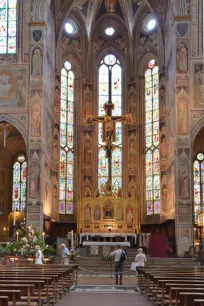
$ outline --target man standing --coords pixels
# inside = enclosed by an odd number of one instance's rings
[[[116,248],[116,250],[110,253],[110,256],[115,256],[115,280],[116,280],[115,284],[118,285],[118,275],[120,271],[120,285],[122,285],[122,278],[123,270],[124,260],[126,259],[126,255],[124,251],[122,250],[120,245],[119,244]]]
[[[69,250],[63,242],[60,246],[62,250],[62,264],[65,265],[69,265],[69,257],[70,253]]]

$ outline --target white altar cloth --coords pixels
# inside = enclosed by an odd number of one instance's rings
[[[120,237],[124,237],[125,239],[125,241],[127,241],[127,237],[133,237],[134,239],[135,245],[137,241],[137,236],[136,234],[128,233],[81,233],[80,236],[80,245],[82,242],[82,237],[86,237],[87,242],[90,235],[90,237],[94,237],[96,236],[109,238]],[[116,243],[119,244],[119,243],[120,242]]]
[[[130,243],[128,242],[94,242],[84,241],[83,244],[83,246],[115,246],[119,245],[124,247],[125,246],[130,247]]]

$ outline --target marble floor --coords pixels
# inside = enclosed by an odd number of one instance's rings
[[[114,286],[114,278],[96,277],[80,277],[79,280],[78,285],[72,287],[70,292],[66,294],[66,295],[63,299],[58,301],[58,306],[82,306],[102,306],[106,305],[115,306],[151,306],[152,304],[147,301],[147,298],[142,296],[139,291],[137,285],[136,278],[123,278],[123,285]]]
[[[87,293],[71,292],[68,294],[61,300],[58,303],[59,306],[68,306],[66,305],[73,306],[105,306],[103,305],[112,306],[151,306],[152,304],[147,302],[147,299],[142,296],[139,294],[130,294],[110,293],[106,294],[98,293],[92,294],[94,293]]]

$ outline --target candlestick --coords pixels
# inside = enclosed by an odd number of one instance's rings
[[[13,225],[16,225],[16,209],[15,207],[14,214],[14,218]]]

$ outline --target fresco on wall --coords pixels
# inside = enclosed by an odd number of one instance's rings
[[[31,166],[30,171],[30,187],[29,191],[30,197],[35,198],[39,196],[40,194],[40,168],[38,164],[37,163],[33,163]]]
[[[203,105],[204,103],[204,65],[195,65],[195,98],[196,104]]]
[[[31,76],[34,77],[41,77],[42,75],[42,66],[43,64],[42,51],[39,47],[35,47],[32,52],[31,70]]]
[[[3,108],[20,108],[25,107],[26,103],[26,99],[27,77],[27,69],[23,68],[20,68],[16,69],[12,68],[10,69],[0,69],[0,107]]]
[[[181,98],[178,102],[177,106],[178,120],[178,134],[181,135],[187,135],[188,133],[188,105],[187,101],[183,98]]]

